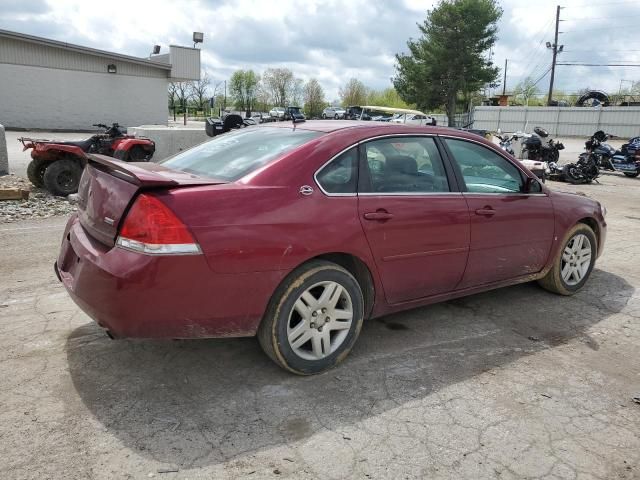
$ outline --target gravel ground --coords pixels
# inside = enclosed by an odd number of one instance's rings
[[[578,187],[548,181],[550,188],[585,193],[607,205],[608,238],[604,251],[586,287],[572,298],[552,295],[533,284],[519,285],[391,315],[366,323],[353,352],[339,367],[323,375],[303,378],[287,374],[267,359],[253,338],[186,341],[113,341],[72,303],[51,268],[58,252],[65,218],[33,219],[0,226],[0,479],[247,479],[359,479],[630,480],[640,478],[640,405],[632,399],[640,394],[640,214],[640,179],[629,179],[619,174],[604,174],[598,183]]]
[[[66,198],[53,196],[45,190],[33,186],[27,179],[12,174],[10,175],[0,176],[0,187],[12,187],[30,190],[29,200],[0,200],[0,224],[14,222],[26,219],[42,218],[46,218],[58,216],[66,216],[75,211],[75,205],[70,203]]]

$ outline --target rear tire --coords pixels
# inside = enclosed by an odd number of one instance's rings
[[[264,351],[273,361],[286,370],[301,375],[309,375],[321,373],[333,367],[345,358],[353,346],[360,332],[363,321],[364,303],[362,291],[356,279],[348,271],[336,264],[325,261],[312,261],[300,267],[289,275],[278,288],[272,298],[258,331],[258,339]]]
[[[47,190],[54,195],[59,196],[65,196],[77,192],[81,175],[82,175],[82,168],[77,161],[66,159],[62,159],[50,163],[46,168],[43,178],[44,184]]]
[[[574,226],[567,234],[559,252],[550,271],[538,282],[541,287],[551,292],[561,295],[572,295],[581,289],[588,279],[595,264],[597,253],[597,241],[594,231],[588,226],[581,223]],[[576,273],[571,273],[572,269]]]
[[[638,177],[640,174],[640,172],[623,172],[625,176],[633,178]]]
[[[564,165],[562,172],[564,177],[569,183],[574,184],[579,184],[586,183],[584,179],[577,175],[575,171],[576,167],[574,164]]]
[[[50,162],[45,160],[39,159],[33,159],[29,164],[27,168],[27,176],[30,181],[35,187],[42,188],[44,187],[44,174],[47,167]]]

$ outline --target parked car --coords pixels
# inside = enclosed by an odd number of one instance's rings
[[[269,116],[275,119],[284,119],[285,114],[286,110],[284,107],[273,107],[269,112]]]
[[[344,108],[340,107],[328,107],[323,110],[322,117],[324,119],[330,118],[337,119],[341,119],[345,117],[346,110]]]
[[[306,118],[304,114],[302,112],[300,107],[294,106],[290,106],[285,109],[284,119],[287,120],[304,121]]]
[[[436,121],[433,117],[423,114],[396,114],[389,122],[395,123],[413,125],[436,125]]]
[[[92,155],[80,182],[78,210],[67,222],[55,270],[72,299],[114,338],[195,338],[257,335],[266,354],[283,368],[298,374],[316,374],[343,361],[354,344],[366,319],[535,279],[547,290],[569,296],[583,288],[603,247],[606,235],[605,208],[585,196],[551,191],[515,159],[484,138],[457,130],[370,122],[364,125],[311,120],[294,128],[284,123],[257,126],[229,132],[158,163],[124,163]],[[538,306],[523,298],[523,308],[534,309]]]

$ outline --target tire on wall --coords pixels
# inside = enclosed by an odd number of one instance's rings
[[[77,192],[82,171],[82,167],[77,161],[66,158],[66,159],[57,160],[50,163],[45,170],[43,178],[44,184],[47,190],[51,193],[57,196],[65,196]]]
[[[324,261],[312,261],[303,265],[290,274],[277,289],[272,298],[258,331],[258,339],[265,353],[276,363],[283,368],[299,375],[308,375],[320,373],[334,367],[347,356],[358,337],[362,326],[364,313],[364,301],[361,287],[351,273],[335,263]]]
[[[542,279],[538,280],[539,285],[551,292],[562,295],[572,295],[580,290],[588,279],[595,264],[597,253],[597,239],[594,232],[588,225],[579,223],[568,232],[551,269]]]
[[[30,181],[35,187],[42,188],[44,187],[44,173],[47,167],[50,162],[45,160],[39,159],[34,159],[28,164],[27,171],[27,176]]]

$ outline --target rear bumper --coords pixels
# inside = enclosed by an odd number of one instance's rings
[[[117,247],[109,248],[88,236],[75,215],[67,223],[59,256],[55,265],[56,274],[76,304],[114,337],[157,338],[193,338],[247,336],[254,335],[272,293],[282,278],[283,272],[258,272],[243,274],[219,274],[212,271],[203,255],[173,256],[149,256],[125,250]]]

